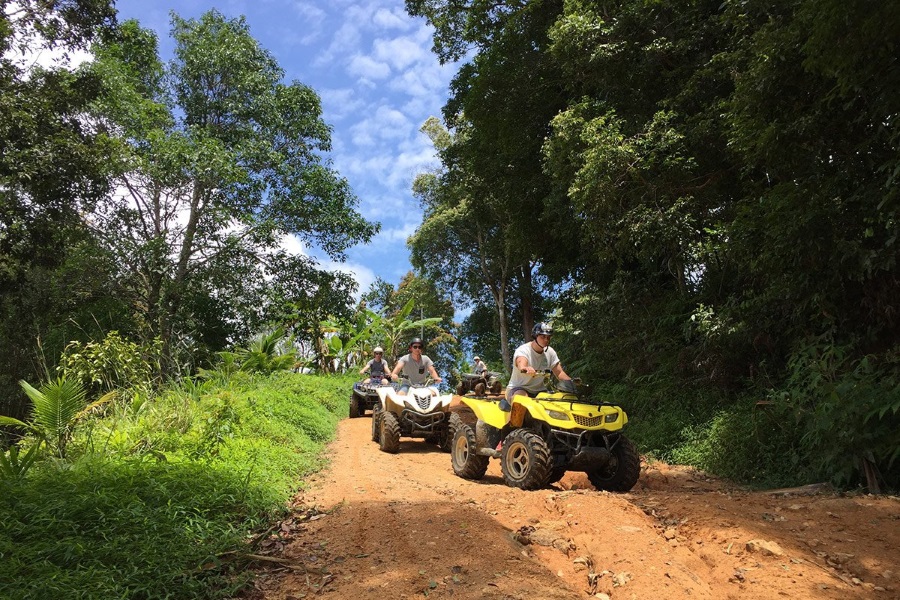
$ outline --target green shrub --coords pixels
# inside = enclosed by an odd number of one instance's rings
[[[111,331],[101,342],[85,342],[71,341],[64,350],[57,369],[63,377],[79,380],[87,387],[99,392],[105,392],[117,389],[130,388],[152,382],[159,371],[162,343],[158,338],[149,344],[143,345],[123,339],[117,331]]]
[[[862,461],[866,460],[879,469],[889,488],[900,485],[900,409],[900,351],[882,354],[880,359],[872,355],[860,356],[853,347],[835,345],[827,335],[806,341],[793,355],[789,363],[790,375],[782,388],[772,391],[770,395],[785,420],[802,433],[801,443],[804,457],[822,477],[841,485],[863,483]]]
[[[0,480],[0,598],[14,600],[37,598],[105,600],[110,598],[196,600],[233,597],[246,582],[240,558],[249,531],[260,528],[281,513],[305,476],[323,466],[321,451],[344,412],[353,377],[325,377],[281,372],[271,375],[242,377],[210,387],[178,386],[141,401],[138,408],[121,407],[94,423],[89,431],[77,430],[71,445],[72,461],[36,462],[26,480]]]

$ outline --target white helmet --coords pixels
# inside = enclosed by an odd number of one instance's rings
[[[376,346],[373,351],[375,353],[382,353],[382,355],[384,351],[383,350],[380,346]]]
[[[475,360],[476,362],[480,360],[480,357],[479,356],[475,356],[474,358],[474,362]]]

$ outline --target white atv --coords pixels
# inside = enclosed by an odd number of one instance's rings
[[[453,394],[441,394],[427,383],[423,385],[411,385],[407,395],[400,395],[393,387],[381,387],[377,389],[379,400],[373,409],[372,428],[372,440],[378,442],[381,450],[390,453],[396,453],[400,449],[400,437],[423,438],[449,452],[455,430],[450,426],[456,424],[457,418],[451,420],[450,405]]]

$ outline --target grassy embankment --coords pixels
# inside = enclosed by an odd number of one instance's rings
[[[322,451],[346,411],[352,377],[324,377],[281,372],[272,376],[244,376],[169,389],[154,397],[113,405],[104,417],[82,424],[69,448],[67,460],[46,460],[36,464],[22,481],[0,481],[0,598],[7,600],[32,599],[200,599],[229,597],[246,582],[245,561],[237,560],[252,535],[285,512],[287,502],[309,474],[322,468],[327,460]]]

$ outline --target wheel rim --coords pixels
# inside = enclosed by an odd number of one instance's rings
[[[460,435],[457,440],[454,450],[454,457],[458,465],[462,465],[467,462],[469,454],[469,448],[468,441],[465,436]]]
[[[610,481],[615,475],[618,468],[618,457],[613,453],[607,465],[597,471],[599,478],[604,481]]]
[[[522,442],[513,442],[508,449],[506,455],[506,460],[507,470],[509,474],[513,479],[520,480],[528,473],[531,462],[527,447]]]

